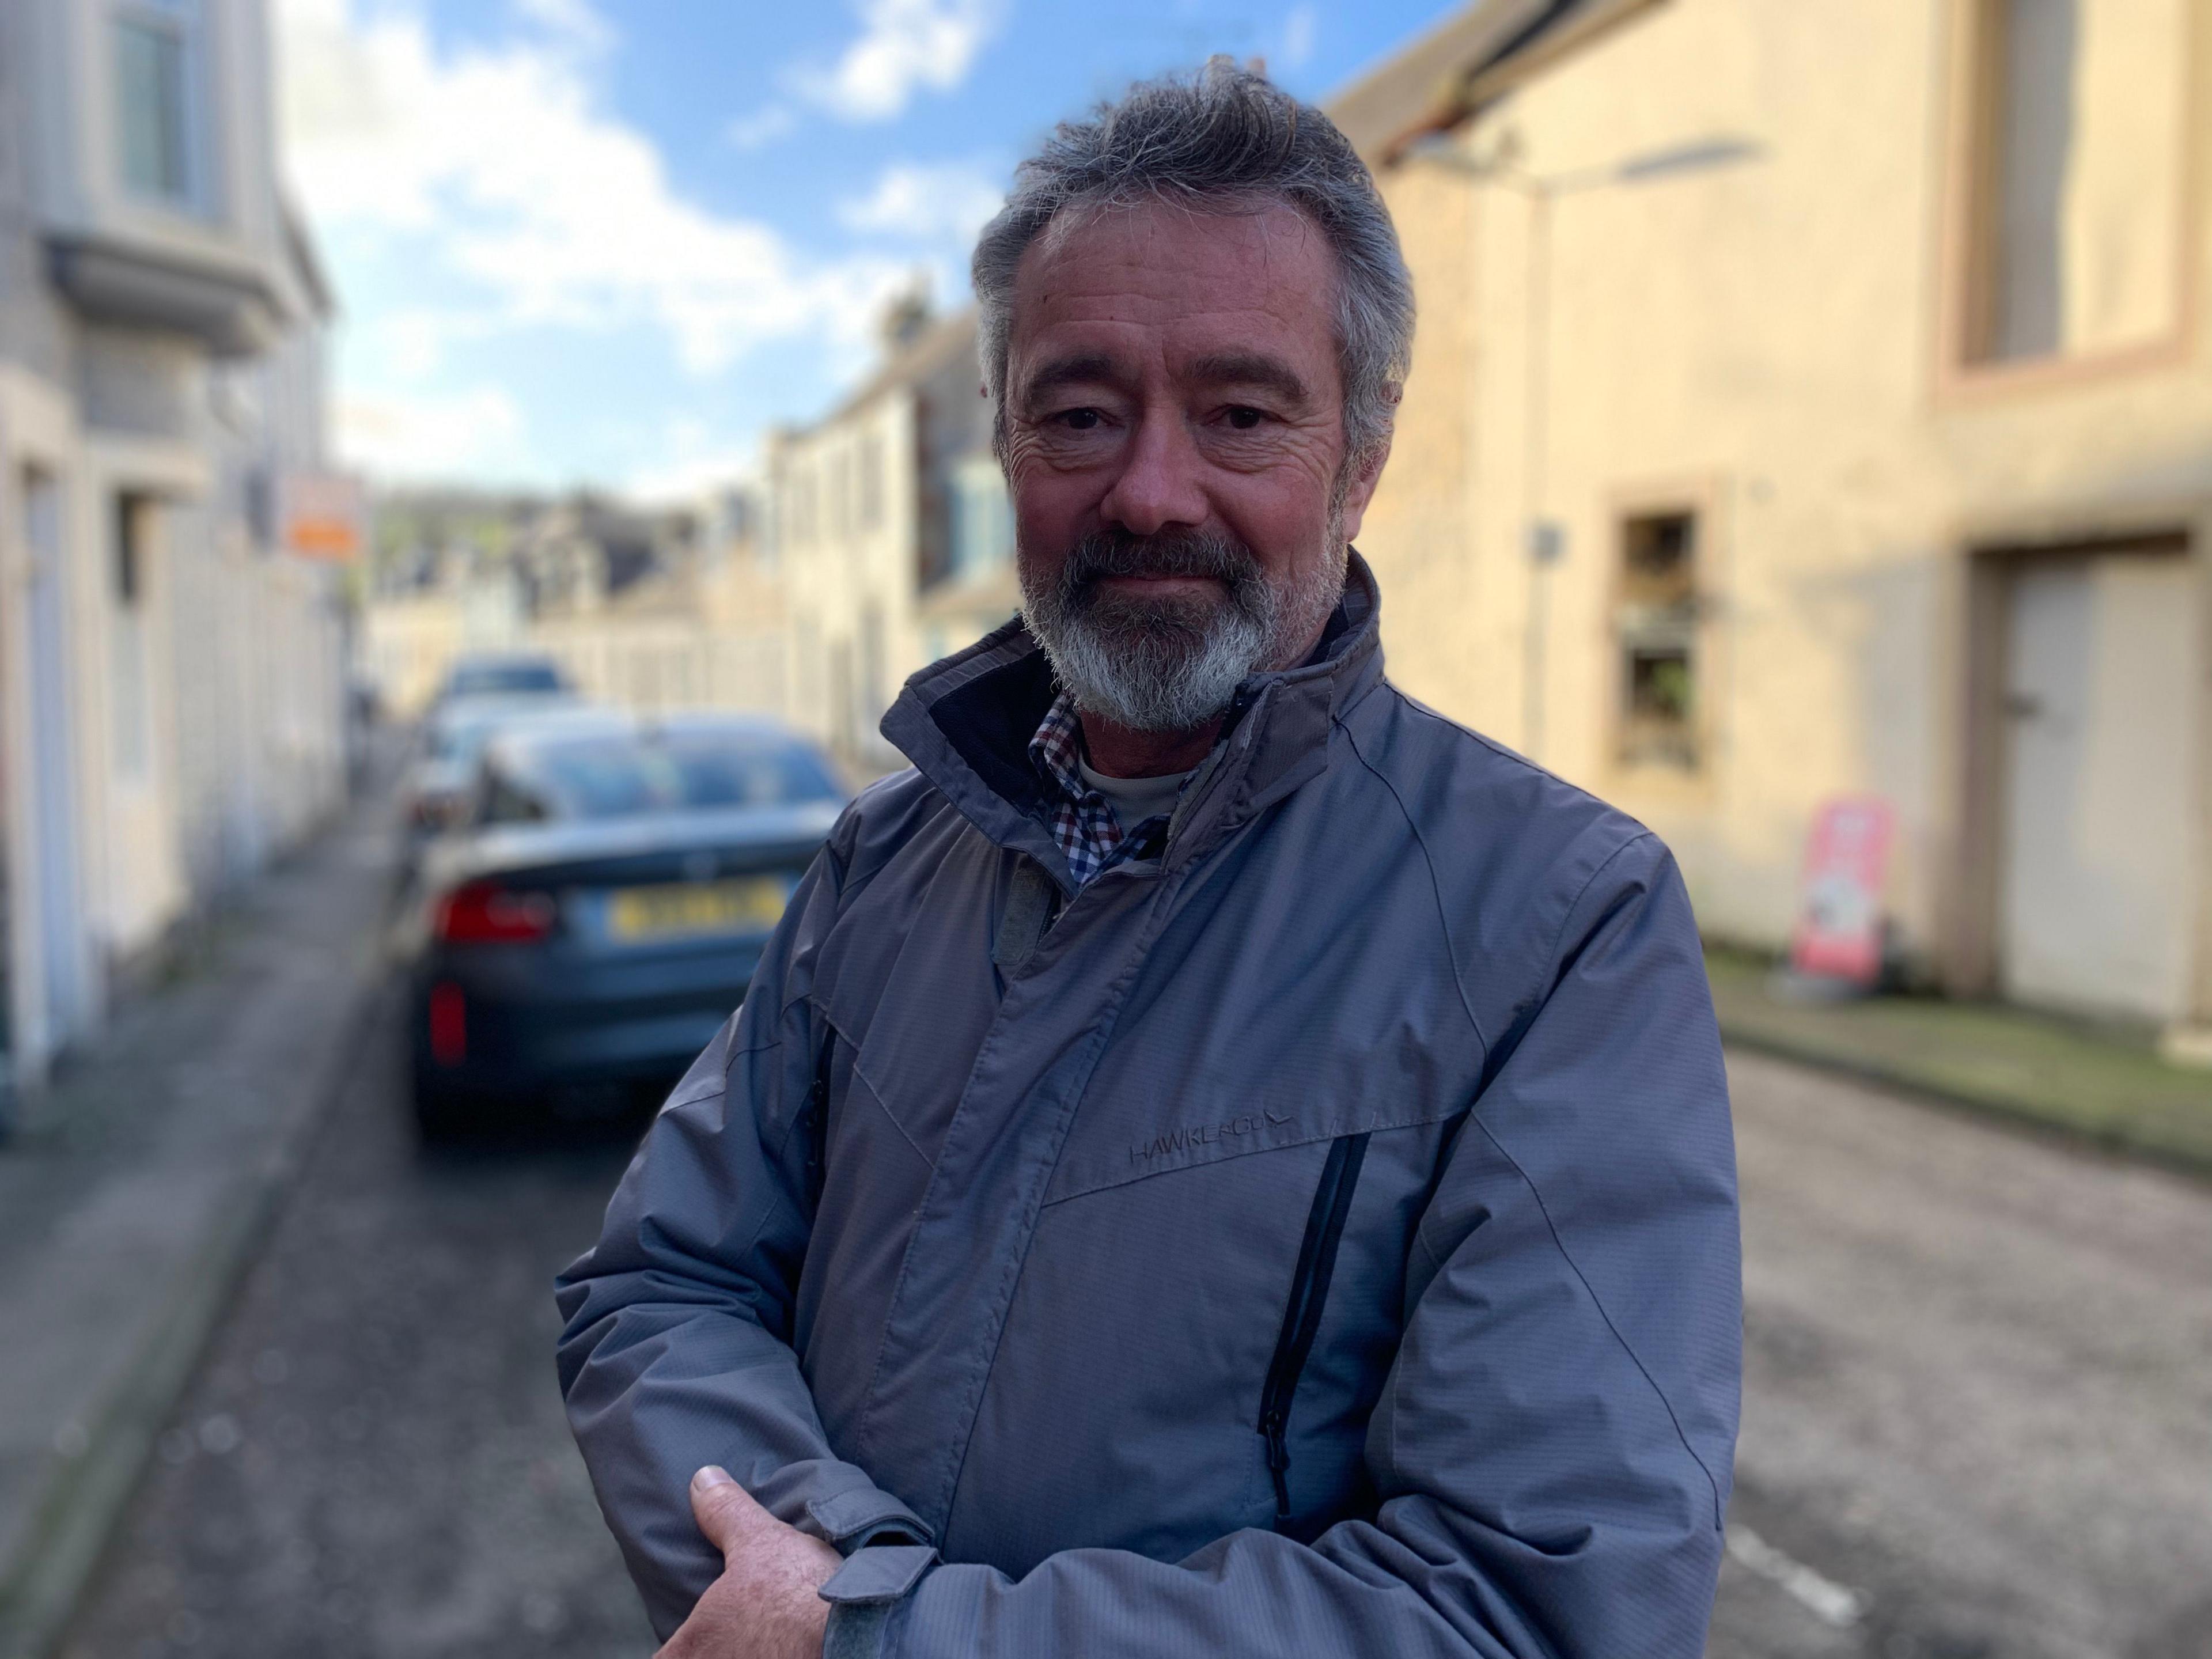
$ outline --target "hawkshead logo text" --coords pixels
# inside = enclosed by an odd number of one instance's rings
[[[1265,1128],[1290,1122],[1291,1116],[1265,1110],[1245,1114],[1215,1123],[1179,1127],[1132,1146],[1130,1154],[1131,1163],[1139,1163],[1223,1139],[1256,1133]]]

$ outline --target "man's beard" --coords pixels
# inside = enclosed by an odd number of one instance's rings
[[[1245,678],[1278,665],[1318,632],[1345,589],[1345,556],[1333,524],[1328,540],[1339,550],[1300,581],[1276,587],[1244,543],[1194,530],[1135,536],[1126,531],[1098,531],[1074,545],[1055,574],[1040,580],[1022,565],[1022,612],[1059,682],[1080,709],[1138,732],[1187,732],[1217,717]],[[1203,592],[1169,592],[1154,599],[1103,584],[1116,575],[1211,577],[1224,589],[1218,599]]]
[[[1181,530],[1144,538],[1117,531],[1094,532],[1076,544],[1053,577],[1035,579],[1025,563],[1020,570],[1025,621],[1077,708],[1138,732],[1166,732],[1195,730],[1221,713],[1243,680],[1283,660],[1318,631],[1340,598],[1346,570],[1342,545],[1332,524],[1333,557],[1323,557],[1310,576],[1280,588],[1270,583],[1252,550],[1231,538]],[[1104,579],[1142,574],[1210,578],[1222,584],[1223,595],[1179,592],[1152,597],[1103,586]]]

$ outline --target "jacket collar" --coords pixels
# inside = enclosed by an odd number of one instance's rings
[[[1044,825],[1048,794],[1029,757],[1028,746],[1057,691],[1042,651],[1019,616],[974,646],[913,675],[882,723],[882,732],[984,835],[1038,861],[1070,892],[1075,888],[1064,856]],[[1345,596],[1315,658],[1294,668],[1255,675],[1238,687],[1220,738],[1186,790],[1170,828],[1163,867],[1175,868],[1208,850],[1224,836],[1326,769],[1332,722],[1382,678],[1378,593],[1372,572],[1355,550],[1349,555]]]

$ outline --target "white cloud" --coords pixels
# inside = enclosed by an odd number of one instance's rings
[[[595,56],[610,50],[617,40],[614,29],[587,0],[510,0],[516,15],[562,46],[586,55]]]
[[[830,68],[799,71],[793,82],[803,97],[846,120],[857,123],[886,120],[901,113],[920,88],[947,92],[962,82],[978,52],[1000,27],[1003,10],[999,0],[862,0],[863,32]]]
[[[901,163],[888,166],[868,194],[840,202],[836,210],[840,222],[852,230],[927,240],[945,239],[968,244],[1004,204],[1005,192],[992,173],[976,163]]]
[[[283,105],[290,161],[312,216],[320,224],[421,240],[426,257],[481,291],[502,324],[603,331],[645,323],[664,330],[689,372],[713,374],[763,341],[820,333],[847,347],[866,341],[880,304],[906,280],[904,263],[873,256],[819,263],[801,257],[769,226],[708,211],[676,194],[653,143],[605,110],[573,46],[577,18],[594,15],[572,1],[531,0],[534,20],[568,19],[571,33],[550,42],[525,39],[441,55],[419,17],[402,13],[356,17],[347,0],[283,0]]]
[[[1285,21],[1279,66],[1285,70],[1297,71],[1312,59],[1317,41],[1320,18],[1317,7],[1310,0],[1304,0],[1291,9]]]
[[[734,118],[725,127],[725,139],[741,152],[763,149],[794,131],[798,123],[797,113],[787,105],[773,102],[752,112]]]
[[[341,400],[337,410],[337,447],[347,463],[382,478],[431,481],[521,478],[533,471],[522,412],[514,398],[501,387],[480,386],[450,394]]]

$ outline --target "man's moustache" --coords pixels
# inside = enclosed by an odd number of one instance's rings
[[[1249,550],[1224,538],[1185,535],[1144,537],[1124,535],[1095,535],[1083,538],[1071,551],[1060,575],[1063,590],[1072,595],[1088,593],[1101,580],[1136,577],[1211,578],[1235,589],[1259,576],[1258,561]]]

